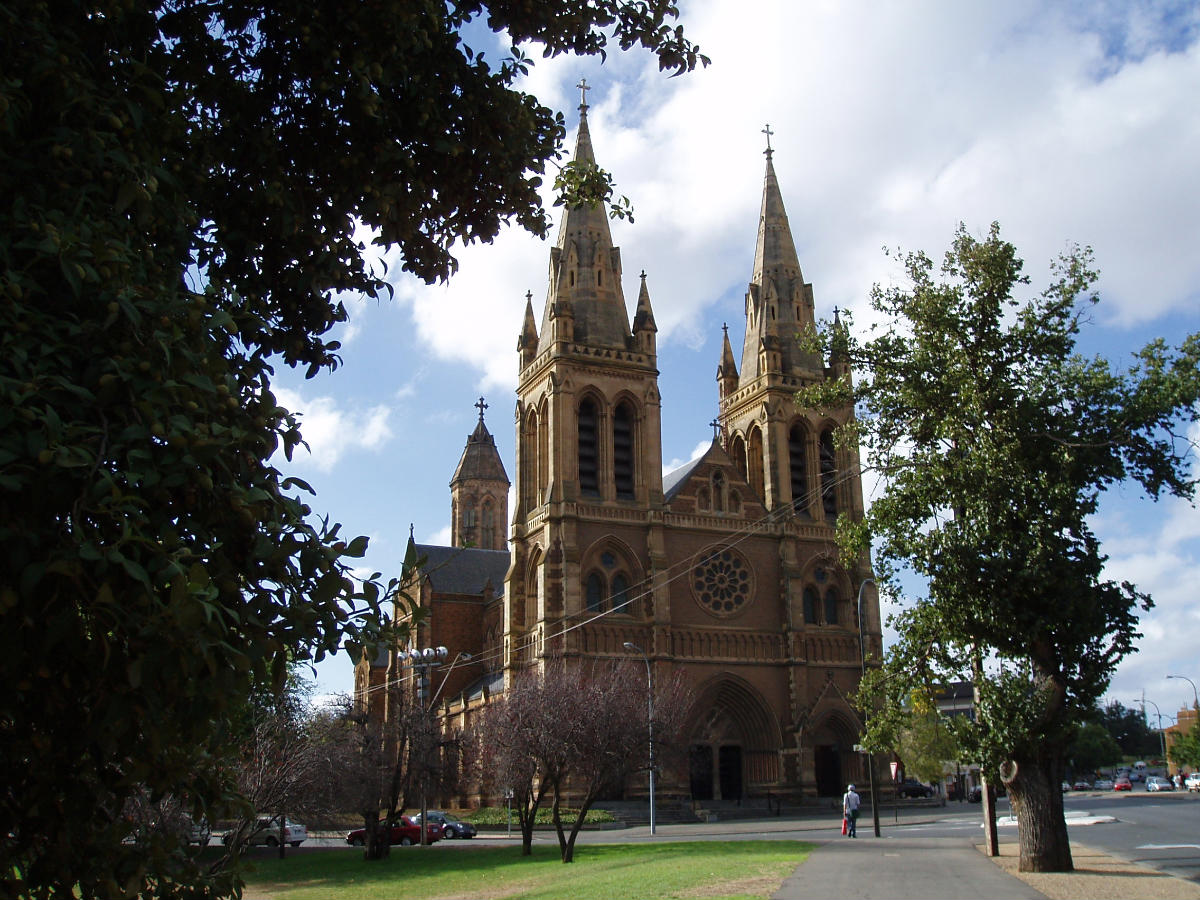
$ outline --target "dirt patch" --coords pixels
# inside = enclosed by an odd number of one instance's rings
[[[1076,844],[1071,848],[1075,871],[1070,873],[1022,873],[1018,871],[1019,849],[1016,843],[1001,843],[999,857],[991,857],[993,862],[1053,900],[1200,900],[1200,885],[1133,863],[1118,859],[1096,849]],[[982,853],[983,845],[976,845]]]
[[[779,890],[784,879],[778,877],[763,876],[755,878],[735,879],[714,882],[697,887],[680,895],[685,898],[701,898],[743,895],[769,897]]]

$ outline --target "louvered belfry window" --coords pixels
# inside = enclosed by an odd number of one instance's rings
[[[580,489],[582,493],[595,496],[599,494],[598,468],[598,418],[596,406],[592,399],[586,398],[580,405],[578,415],[578,461]]]

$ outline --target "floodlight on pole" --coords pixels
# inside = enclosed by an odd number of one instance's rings
[[[624,648],[637,653],[642,656],[646,668],[647,676],[648,717],[649,755],[649,793],[650,831],[651,835],[656,835],[655,806],[655,772],[653,726],[653,683],[650,662],[645,652],[637,645],[630,642],[624,642]]]

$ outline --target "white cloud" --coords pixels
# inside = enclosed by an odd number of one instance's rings
[[[335,467],[345,453],[357,450],[379,450],[393,436],[390,424],[391,409],[384,404],[362,409],[340,407],[336,399],[330,396],[303,397],[298,391],[276,386],[274,392],[280,404],[300,416],[301,433],[309,446],[308,453],[301,447],[294,453],[293,466],[301,469],[307,466],[322,472],[329,472]]]

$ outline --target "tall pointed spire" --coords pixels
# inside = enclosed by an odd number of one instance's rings
[[[541,330],[543,340],[564,341],[608,348],[629,349],[633,340],[621,286],[621,262],[619,250],[613,246],[605,203],[599,202],[566,207],[550,259],[550,282]],[[578,83],[583,96],[579,106],[580,116],[573,161],[586,167],[596,164],[587,118],[586,81]]]
[[[819,355],[801,353],[795,339],[796,333],[813,324],[814,318],[811,286],[804,281],[773,161],[774,151],[770,144],[772,132],[769,125],[763,130],[767,137],[765,176],[752,275],[746,297],[747,324],[742,356],[741,381],[746,383],[768,373],[795,374],[800,370],[822,370]]]

